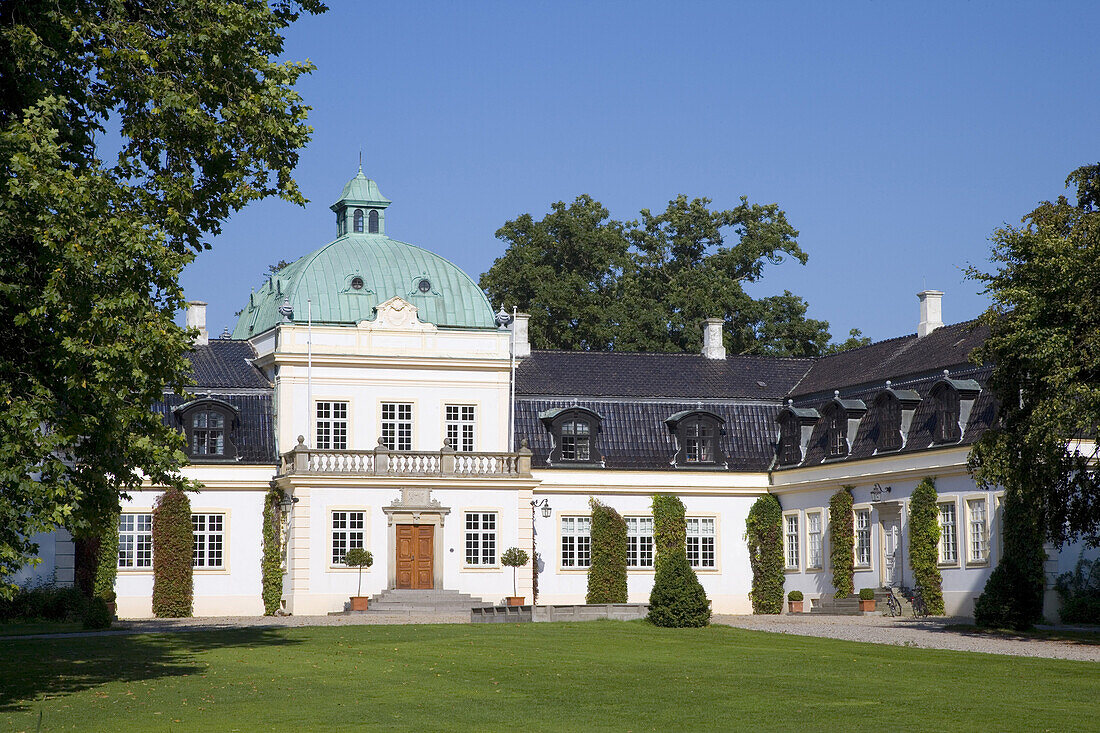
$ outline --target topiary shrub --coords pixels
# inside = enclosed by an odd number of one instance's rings
[[[104,529],[99,538],[99,551],[93,590],[93,595],[103,599],[108,602],[115,602],[115,587],[117,576],[119,535],[118,531],[119,513],[117,507],[106,520]]]
[[[1062,602],[1060,617],[1063,623],[1100,624],[1100,557],[1090,562],[1081,556],[1076,564],[1073,572],[1064,573],[1057,578],[1055,588]]]
[[[1046,556],[1042,548],[1043,536],[1037,515],[1017,496],[1017,492],[1009,490],[1005,495],[1003,540],[1004,552],[998,565],[993,571],[975,605],[975,622],[980,627],[1026,630],[1042,619],[1042,605],[1045,582],[1043,567]]]
[[[942,588],[942,578],[938,565],[938,548],[941,530],[938,519],[937,494],[932,477],[922,479],[911,495],[909,513],[909,554],[916,584],[920,587],[928,612],[933,615],[942,615],[945,609]]]
[[[262,582],[262,598],[266,616],[273,616],[280,610],[283,588],[283,580],[281,534],[282,511],[279,503],[283,496],[281,490],[273,489],[265,496],[263,522],[263,543],[261,560]]]
[[[193,595],[193,577],[192,568],[193,536],[190,501],[183,491],[173,488],[165,492],[157,501],[153,511],[152,535],[153,547],[153,574],[152,611],[157,618],[191,617],[192,613]]]
[[[768,494],[759,498],[750,509],[746,521],[746,537],[752,573],[751,603],[755,614],[782,614],[785,576],[782,537],[782,512],[780,503],[774,495]]]
[[[673,495],[660,494],[652,496],[652,507],[654,523],[655,570],[659,570],[663,559],[669,557],[678,552],[686,552],[686,529],[685,508],[681,500]]]
[[[788,600],[797,602],[804,600],[804,594],[799,590],[793,590],[788,593]]]
[[[88,600],[83,612],[81,620],[83,629],[88,630],[99,630],[111,628],[112,620],[112,615],[107,605],[107,601],[103,597],[96,596]]]
[[[852,486],[845,486],[830,498],[829,520],[830,548],[830,568],[836,598],[843,598],[852,594],[854,589],[853,579],[854,571],[854,523]]]
[[[627,580],[626,566],[627,544],[627,528],[625,520],[617,511],[592,498],[590,504],[592,510],[591,533],[591,563],[589,568],[586,600],[588,604],[623,603],[627,601]]]
[[[865,601],[875,600],[875,592],[873,588],[862,588],[859,592],[859,599]]]
[[[677,628],[706,626],[709,622],[711,611],[706,594],[687,558],[685,548],[678,553],[667,554],[655,576],[654,586],[650,596],[650,609],[647,619],[657,626]]]
[[[361,582],[362,568],[373,566],[373,557],[372,553],[364,548],[356,547],[347,550],[344,556],[344,561],[345,566],[358,568],[358,583],[356,596],[361,597]]]
[[[506,550],[501,556],[501,564],[507,567],[513,568],[513,584],[514,588],[513,597],[518,597],[518,568],[526,565],[529,559],[529,555],[523,550],[517,547],[513,547]]]

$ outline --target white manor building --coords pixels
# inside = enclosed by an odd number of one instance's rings
[[[745,516],[758,497],[773,492],[781,502],[788,590],[801,589],[810,601],[832,595],[828,541],[828,499],[843,486],[851,486],[855,504],[855,587],[912,586],[908,552],[908,498],[922,477],[933,476],[940,499],[940,562],[947,613],[968,615],[1000,553],[1001,494],[978,490],[965,469],[970,447],[994,417],[994,400],[984,385],[991,369],[966,359],[985,333],[973,323],[943,325],[938,291],[921,292],[919,332],[819,359],[728,356],[722,344],[722,320],[706,321],[701,355],[531,351],[523,314],[508,327],[497,326],[492,307],[474,280],[437,254],[386,236],[385,211],[390,201],[359,171],[334,205],[338,238],[278,271],[249,298],[232,335],[208,339],[203,303],[192,303],[186,322],[200,330],[192,357],[196,384],[187,400],[170,395],[156,409],[185,433],[192,460],[185,473],[206,487],[191,497],[195,535],[194,610],[196,615],[260,615],[263,503],[273,485],[287,496],[283,607],[293,615],[340,612],[356,589],[358,571],[341,563],[348,548],[366,547],[376,560],[363,574],[363,596],[395,588],[456,590],[493,603],[513,594],[513,572],[499,563],[505,548],[538,549],[538,603],[583,603],[586,594],[591,496],[617,509],[628,521],[628,600],[646,602],[653,583],[652,495],[675,493],[687,507],[688,555],[717,613],[750,613],[751,573],[745,538]],[[150,617],[152,584],[151,512],[159,489],[150,485],[122,505],[116,602],[121,617]],[[38,538],[44,563],[25,573],[72,582],[72,543],[63,531]],[[1049,552],[1049,578],[1072,567],[1078,551]],[[518,595],[533,598],[532,564],[520,569]],[[1047,615],[1053,618],[1057,600],[1048,592]]]

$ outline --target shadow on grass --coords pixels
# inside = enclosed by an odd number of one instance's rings
[[[110,682],[129,682],[203,674],[207,666],[197,658],[200,653],[213,649],[298,644],[272,629],[240,629],[234,631],[160,634],[0,641],[0,712],[25,710],[37,700],[65,695]]]
[[[1029,631],[1017,631],[1010,629],[989,629],[970,624],[946,624],[937,629],[943,632],[952,633],[971,637],[1000,639],[1024,642],[1056,642],[1089,646],[1100,646],[1100,628],[1096,631],[1063,630],[1053,629],[1033,629]]]

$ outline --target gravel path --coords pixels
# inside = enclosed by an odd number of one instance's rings
[[[774,616],[715,615],[711,621],[744,629],[874,643],[1008,655],[1090,661],[1100,661],[1100,635],[1096,644],[1028,638],[1006,634],[995,635],[945,628],[950,625],[973,622],[969,619],[897,619],[879,616],[816,616],[802,614]]]

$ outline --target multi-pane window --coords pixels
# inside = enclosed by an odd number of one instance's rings
[[[649,568],[654,566],[654,552],[653,521],[652,517],[626,517],[627,531],[627,567],[634,568]]]
[[[854,512],[855,536],[855,546],[854,559],[857,566],[869,567],[871,563],[871,526],[869,509],[859,509]]]
[[[467,565],[496,565],[497,561],[496,548],[497,516],[496,512],[466,512],[465,517],[465,559]]]
[[[806,516],[807,524],[807,568],[822,568],[822,512],[808,512]]]
[[[958,561],[957,538],[957,520],[956,507],[954,503],[939,504],[939,520],[941,531],[939,547],[939,563],[954,563]]]
[[[902,447],[900,430],[901,420],[901,403],[896,397],[890,396],[888,392],[879,405],[877,447],[880,451],[897,450]]]
[[[786,567],[789,569],[798,569],[800,561],[799,530],[799,518],[797,514],[793,514],[784,516],[785,533],[784,538]]]
[[[591,560],[591,517],[563,517],[561,521],[561,567],[580,568],[586,568],[590,566]]]
[[[119,527],[118,568],[152,568],[152,514],[119,514]]]
[[[333,565],[343,564],[347,551],[353,548],[363,548],[365,544],[365,511],[332,511],[331,536],[332,543],[331,561]]]
[[[684,427],[684,449],[685,461],[689,463],[709,463],[714,462],[715,427],[707,421],[697,420],[687,423]]]
[[[364,213],[362,209],[355,209],[353,217],[353,224],[354,232],[361,233],[364,231]]]
[[[412,450],[412,404],[406,403],[382,403],[381,432],[381,443],[390,449],[405,451]]]
[[[591,454],[591,428],[589,422],[582,420],[568,420],[561,425],[561,460],[566,461],[589,461]]]
[[[192,514],[193,546],[192,566],[196,568],[222,568],[224,564],[224,514]]]
[[[369,233],[379,233],[379,214],[377,210],[372,209],[369,214],[368,221]]]
[[[224,423],[225,419],[222,413],[214,411],[200,411],[193,414],[191,418],[192,456],[215,456],[224,455],[225,450],[224,441]]]
[[[829,437],[830,441],[829,454],[832,457],[837,457],[846,456],[848,452],[847,435],[847,420],[844,411],[840,409],[835,409],[832,413],[829,419]]]
[[[955,442],[961,439],[959,424],[960,402],[959,393],[954,389],[945,385],[938,392],[936,399],[936,442]]]
[[[686,550],[690,565],[694,568],[716,568],[716,545],[715,518],[694,518],[688,517],[686,521]]]
[[[475,450],[475,407],[467,405],[447,405],[445,409],[446,425],[446,437],[449,444],[454,450],[461,452],[470,452]]]
[[[348,406],[346,402],[326,402],[316,402],[316,448],[323,450],[347,450]]]
[[[801,429],[796,419],[789,417],[780,423],[780,465],[790,465],[799,463],[802,458],[801,454],[800,437]]]
[[[967,501],[969,516],[969,558],[971,562],[985,562],[988,558],[988,539],[986,509],[986,499],[976,499]]]

